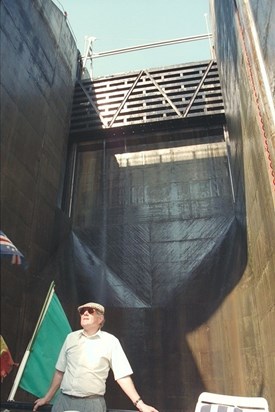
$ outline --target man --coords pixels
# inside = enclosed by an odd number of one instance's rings
[[[74,411],[85,412],[106,412],[106,406],[104,397],[106,386],[106,380],[111,367],[115,379],[125,393],[140,412],[158,412],[155,408],[143,402],[137,391],[130,375],[133,373],[132,369],[119,341],[114,335],[101,330],[105,320],[104,315],[105,310],[103,306],[97,303],[90,302],[84,305],[79,306],[80,322],[82,329],[70,333],[65,340],[56,364],[56,368],[50,388],[43,398],[37,399],[34,403],[33,411],[35,411],[41,406],[50,402],[59,388],[61,390],[52,408],[52,412]]]

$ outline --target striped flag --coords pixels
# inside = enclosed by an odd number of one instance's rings
[[[4,257],[9,257],[11,258],[11,262],[12,264],[21,265],[23,262],[24,256],[4,233],[3,231],[0,231],[0,252],[1,258]]]

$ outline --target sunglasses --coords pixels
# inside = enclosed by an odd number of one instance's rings
[[[79,311],[80,315],[83,315],[87,310],[89,314],[93,314],[98,311],[94,308],[90,307],[82,307],[84,308],[80,308]]]

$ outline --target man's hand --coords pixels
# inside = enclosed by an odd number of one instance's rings
[[[47,401],[45,397],[37,399],[34,403],[33,411],[36,411],[39,407],[44,405],[47,404]]]
[[[140,401],[137,406],[137,409],[141,412],[158,412],[158,410],[154,408],[155,407],[146,404],[142,401]]]
[[[64,373],[58,370],[56,370],[53,377],[52,382],[48,391],[45,395],[44,397],[37,399],[34,403],[33,411],[36,411],[39,407],[49,403],[54,396],[57,390],[59,389]]]

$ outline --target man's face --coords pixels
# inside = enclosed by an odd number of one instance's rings
[[[80,322],[83,329],[91,329],[89,328],[99,329],[104,318],[102,314],[100,312],[93,308],[88,307],[86,308],[82,308],[80,314]]]

